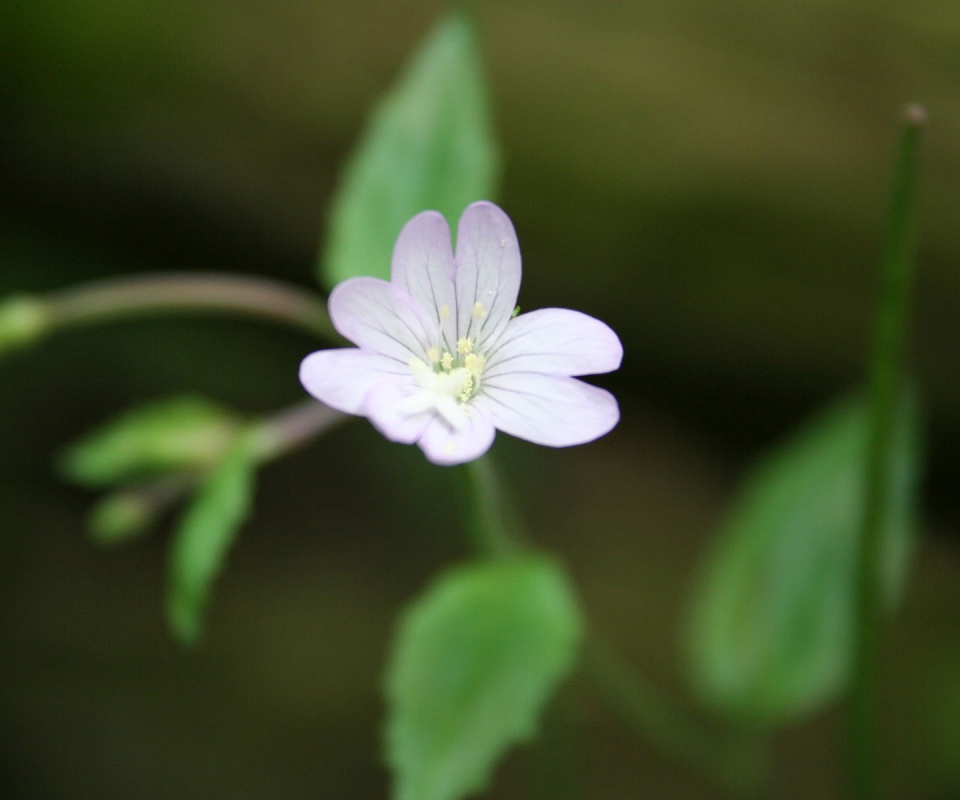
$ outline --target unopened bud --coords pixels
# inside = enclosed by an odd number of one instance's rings
[[[29,344],[41,338],[51,327],[51,319],[45,303],[31,296],[14,296],[0,303],[0,354]]]
[[[135,490],[128,490],[109,495],[98,503],[91,512],[88,523],[92,538],[100,544],[107,545],[116,544],[142,535],[155,519],[157,510],[144,494]]]

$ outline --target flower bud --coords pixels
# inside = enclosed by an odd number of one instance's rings
[[[144,492],[134,489],[111,494],[101,500],[92,510],[88,523],[92,538],[100,544],[109,545],[116,544],[136,537],[144,533],[160,511]]]
[[[47,305],[39,299],[25,295],[11,297],[0,303],[0,354],[29,344],[39,339],[48,332],[52,324]]]

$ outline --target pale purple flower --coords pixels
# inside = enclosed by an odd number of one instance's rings
[[[441,214],[431,210],[415,216],[403,227],[394,249],[390,282],[370,277],[351,278],[336,286],[329,299],[329,311],[336,329],[358,348],[323,350],[309,355],[301,364],[300,381],[314,397],[342,412],[366,416],[390,441],[417,443],[432,462],[447,465],[468,462],[488,451],[497,430],[540,444],[558,447],[587,443],[609,432],[619,421],[618,403],[610,393],[572,377],[614,371],[622,361],[622,346],[616,334],[604,323],[574,310],[548,308],[520,315],[514,314],[521,276],[519,245],[511,222],[502,210],[490,202],[478,202],[467,208],[460,219],[455,256],[452,251],[449,227]]]

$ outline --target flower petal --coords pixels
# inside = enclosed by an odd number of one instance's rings
[[[435,211],[426,211],[416,216],[405,225],[398,238],[393,253],[391,273],[391,282],[409,293],[434,320],[443,331],[443,348],[454,353],[457,339],[456,332],[454,277],[455,268],[449,226],[442,215]]]
[[[333,323],[341,334],[360,347],[397,360],[405,365],[413,358],[423,359],[428,348],[435,344],[436,325],[416,300],[403,289],[376,278],[361,277],[346,280],[337,286],[330,295],[328,306]]]
[[[566,309],[543,309],[521,315],[512,319],[487,355],[487,364],[484,375],[489,378],[512,372],[531,372],[567,376],[597,374],[616,370],[621,364],[623,349],[618,336],[604,323],[583,313]]]
[[[425,407],[416,403],[417,395],[423,392],[410,375],[401,378],[384,380],[374,386],[367,396],[363,412],[377,429],[389,440],[409,444],[416,442],[421,436],[427,426],[437,415],[432,403]]]
[[[418,443],[429,460],[437,465],[452,465],[466,463],[483,455],[492,445],[496,431],[488,415],[474,404],[463,427],[455,428],[439,415],[426,427]]]
[[[335,409],[352,414],[362,414],[365,397],[374,385],[405,369],[397,362],[387,357],[353,348],[316,351],[302,361],[300,369],[300,381],[311,395]]]
[[[492,378],[485,378],[481,393],[474,401],[474,405],[482,405],[488,412],[495,426],[506,433],[538,444],[559,447],[586,443],[607,434],[619,421],[619,409],[615,398],[608,392],[573,378],[529,373],[512,373]]]
[[[457,329],[459,338],[470,338],[478,351],[488,342],[493,342],[512,317],[519,291],[521,276],[521,261],[518,241],[511,221],[501,209],[489,202],[477,202],[468,207],[461,217],[458,228],[456,258]]]

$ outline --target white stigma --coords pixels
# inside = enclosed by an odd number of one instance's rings
[[[419,389],[402,400],[401,410],[406,414],[413,415],[432,410],[437,411],[455,429],[461,428],[466,424],[468,411],[465,405],[465,394],[475,379],[465,367],[458,367],[450,371],[444,370],[437,371],[419,359],[412,359],[409,363]]]
[[[413,415],[435,410],[456,430],[466,425],[470,411],[469,405],[480,389],[481,377],[486,361],[485,355],[474,352],[474,341],[468,337],[457,340],[456,353],[430,346],[425,353],[426,359],[412,358],[408,364],[418,388],[401,401],[401,410],[404,414]]]

